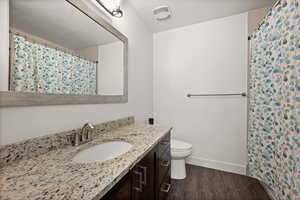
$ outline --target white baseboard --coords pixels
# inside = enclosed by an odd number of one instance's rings
[[[193,165],[205,167],[214,169],[228,172],[233,173],[244,175],[246,175],[246,166],[244,165],[242,165],[231,163],[220,161],[212,160],[196,157],[191,156],[186,159],[186,161],[187,163]]]

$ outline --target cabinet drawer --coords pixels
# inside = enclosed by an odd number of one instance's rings
[[[171,162],[171,158],[170,151],[168,150],[166,151],[159,157],[158,162],[158,175],[159,179],[158,177],[159,182],[157,183],[161,184],[163,180],[170,168]]]
[[[170,151],[170,132],[160,140],[158,147],[158,152],[159,156],[161,155],[166,151]]]
[[[167,199],[169,194],[171,190],[171,182],[170,173],[170,169],[169,169],[164,178],[161,184],[160,183],[159,194],[159,200],[165,200]]]

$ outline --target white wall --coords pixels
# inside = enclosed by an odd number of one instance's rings
[[[98,68],[97,75],[98,73],[97,84],[98,94],[105,95],[123,95],[124,71],[123,72],[124,67],[123,60],[123,42],[119,41],[117,42],[111,43],[99,46],[98,49],[98,53],[99,53],[98,57],[99,59]]]
[[[174,126],[173,137],[189,142],[193,145],[193,153],[188,162],[199,165],[238,173],[245,174],[245,169],[247,157],[246,148],[246,119],[247,113],[246,104],[246,98],[238,97],[217,97],[187,98],[187,93],[237,93],[246,91],[247,87],[247,13],[238,15],[206,22],[158,33],[154,35],[154,117],[158,123]]]
[[[8,89],[8,83],[9,71],[7,65],[8,67],[9,59],[9,51],[8,53],[9,45],[9,0],[0,0],[0,42],[1,46],[0,51],[0,78],[0,91],[7,91]]]
[[[131,115],[135,116],[138,122],[145,122],[147,118],[152,116],[153,110],[153,82],[153,34],[147,28],[137,15],[135,11],[130,4],[124,2],[123,8],[124,12],[124,17],[120,19],[113,19],[112,22],[120,31],[128,37],[129,41],[129,102],[125,104],[87,105],[77,105],[53,106],[33,107],[11,108],[0,108],[0,144],[6,144],[16,142],[20,140],[79,127],[88,121],[94,123],[98,123]]]

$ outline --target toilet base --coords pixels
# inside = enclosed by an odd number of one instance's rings
[[[186,174],[185,159],[180,159],[176,160],[171,160],[171,178],[174,179],[184,179],[186,178]]]

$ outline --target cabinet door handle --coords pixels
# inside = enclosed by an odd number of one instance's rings
[[[172,185],[168,183],[164,183],[161,188],[161,192],[168,193],[169,193],[171,186]]]
[[[170,161],[169,160],[165,161],[165,160],[161,162],[161,166],[166,167],[168,167],[170,163]]]
[[[142,181],[143,177],[142,179],[143,175],[141,172],[135,171],[134,172],[135,174],[139,176],[139,182],[138,180],[139,186],[138,187],[134,187],[135,190],[139,192],[142,192],[143,190],[143,184],[142,186],[143,182],[142,184],[143,180]]]
[[[143,173],[143,177],[144,177],[142,181],[142,184],[146,185],[147,183],[147,167],[141,166],[136,166],[142,169]]]

